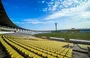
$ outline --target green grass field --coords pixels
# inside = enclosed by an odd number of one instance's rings
[[[38,34],[34,35],[40,37],[41,36],[52,37],[56,37],[65,38],[65,40],[74,39],[79,39],[90,40],[90,33],[89,32],[85,33],[84,32],[80,33],[81,32],[73,33],[57,33],[53,32],[55,33],[50,33]]]

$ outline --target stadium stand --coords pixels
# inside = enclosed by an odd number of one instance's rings
[[[12,58],[24,58],[19,54],[11,47],[0,37],[0,41],[6,49],[9,54],[11,57]]]
[[[80,48],[84,49],[88,49],[88,48],[90,45],[81,44],[77,44],[81,47]]]
[[[80,30],[80,32],[90,32],[90,29],[82,29],[84,30]]]
[[[42,58],[42,57],[45,58],[46,57],[46,58],[57,58],[58,57],[58,58],[72,58],[72,49],[70,47],[64,47],[65,45],[67,45],[67,44],[71,44],[71,43],[66,43],[66,42],[57,42],[57,41],[50,41],[50,40],[45,40],[44,38],[43,40],[37,40],[37,39],[39,39],[39,38],[36,38],[36,40],[35,39],[33,40],[32,39],[24,39],[24,38],[19,38],[14,36],[3,35],[1,40],[2,43],[5,43],[5,45],[3,44],[3,46],[5,46],[6,48],[8,45],[11,50],[15,51],[16,54],[15,54],[15,57],[16,55],[19,55],[18,57],[24,58],[23,57],[34,57],[34,58]],[[12,53],[7,50],[9,54],[10,54],[12,58],[14,57],[13,51]],[[5,45],[7,45],[6,47]],[[12,47],[11,49],[10,47]],[[7,43],[7,44],[6,43]],[[19,55],[20,54],[20,55]],[[13,56],[12,55],[13,55]]]

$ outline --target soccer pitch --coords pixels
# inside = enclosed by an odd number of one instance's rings
[[[70,33],[71,32],[64,33],[53,32],[51,33],[38,34],[36,34],[34,35],[40,37],[40,36],[53,37],[65,38],[65,40],[73,39],[77,39],[90,40],[90,33],[88,32],[82,32]]]

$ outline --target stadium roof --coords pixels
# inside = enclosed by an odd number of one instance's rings
[[[0,25],[3,26],[11,27],[16,28],[21,28],[19,27],[12,22],[7,15],[4,8],[1,0],[0,1]]]

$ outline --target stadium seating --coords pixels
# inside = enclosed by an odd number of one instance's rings
[[[0,41],[6,49],[7,51],[11,57],[12,58],[25,58],[22,56],[18,53],[16,52],[18,51],[16,51],[11,47],[0,37]]]
[[[80,44],[78,44],[79,47],[83,49],[87,49],[88,45],[89,47],[90,45]]]
[[[40,58],[39,56],[27,50],[22,47],[21,47],[18,45],[14,43],[13,43],[10,41],[4,38],[6,41],[19,50],[26,55],[28,56],[26,57],[29,57]],[[22,45],[22,44],[21,43],[21,45]]]
[[[2,38],[3,38],[2,41],[3,41],[2,44],[3,42],[8,44],[6,45],[10,45],[8,46],[12,47],[13,50],[16,50],[15,54],[16,53],[20,54],[24,57],[29,58],[72,58],[72,49],[69,47],[63,47],[68,44],[73,45],[71,43],[61,42],[55,41],[45,40],[47,39],[36,38],[36,41],[35,39],[33,40],[22,38],[17,37],[15,36],[3,35]],[[3,45],[5,46],[4,43]],[[8,53],[10,53],[9,51]]]

